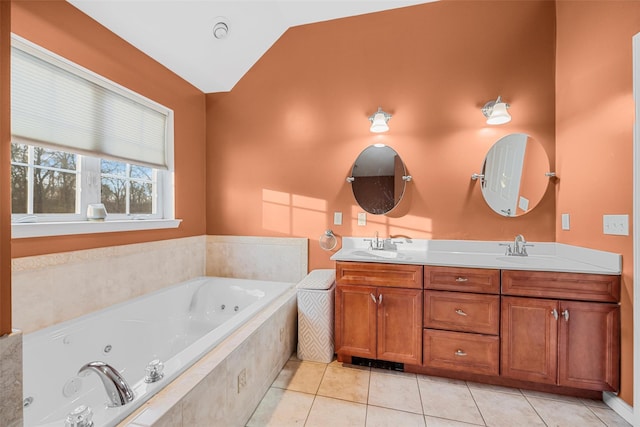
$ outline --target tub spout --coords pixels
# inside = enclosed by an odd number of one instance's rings
[[[78,375],[86,376],[91,372],[95,372],[100,378],[105,388],[105,389],[113,407],[123,406],[134,399],[134,394],[130,387],[118,371],[108,364],[100,361],[94,361],[82,366],[78,372]]]

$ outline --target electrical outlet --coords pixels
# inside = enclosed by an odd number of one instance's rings
[[[247,384],[246,369],[242,369],[238,375],[237,379],[238,389],[238,394]]]
[[[603,215],[603,233],[611,235],[620,235],[629,236],[629,215]]]

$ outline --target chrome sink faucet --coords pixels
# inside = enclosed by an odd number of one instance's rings
[[[384,250],[385,246],[384,247],[385,241],[385,240],[379,238],[378,231],[375,232],[375,237],[372,239],[364,239],[365,241],[369,241],[369,243],[370,249],[375,250]]]
[[[506,246],[505,255],[510,256],[528,256],[527,252],[526,247],[530,247],[534,245],[527,243],[523,235],[520,234],[515,237],[513,247],[513,249],[510,244],[500,244],[500,246]]]
[[[100,378],[105,388],[105,390],[111,402],[110,406],[115,407],[123,406],[134,400],[134,394],[127,382],[125,380],[118,371],[108,364],[100,361],[95,361],[86,364],[80,368],[77,375],[85,376],[94,371]]]

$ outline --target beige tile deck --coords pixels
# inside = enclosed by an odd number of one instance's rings
[[[342,364],[335,361],[329,364],[297,360],[294,355],[285,366],[248,422],[247,427],[277,426],[334,427],[467,427],[475,425],[498,427],[502,426],[631,427],[626,421],[602,402],[481,384]]]

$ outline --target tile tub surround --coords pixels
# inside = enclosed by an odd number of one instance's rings
[[[211,276],[293,282],[297,282],[308,274],[308,238],[283,238],[240,236],[220,236],[208,235],[206,244],[207,256],[206,275]]]
[[[295,349],[296,337],[296,291],[294,287],[190,368],[118,426],[141,427],[222,426],[229,427],[245,425],[274,380]],[[237,381],[243,371],[246,377],[246,385],[241,387]]]
[[[13,326],[27,333],[89,313],[161,288],[204,275],[206,262],[206,235],[178,239],[27,257],[12,259],[12,304]]]
[[[22,332],[15,330],[11,334],[0,337],[0,425],[10,427],[17,427],[22,426],[23,420],[22,407],[23,398],[22,375]]]

